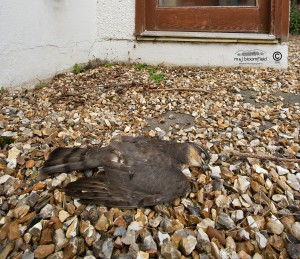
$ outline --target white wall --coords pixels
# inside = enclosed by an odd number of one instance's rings
[[[0,0],[0,87],[19,86],[25,85],[29,87],[66,69],[70,68],[76,63],[82,63],[95,58],[111,61],[136,62],[154,64],[203,66],[237,66],[241,65],[264,66],[287,68],[287,45],[275,45],[225,44],[150,42],[137,42],[134,35],[135,19],[135,0],[12,0]],[[256,51],[260,51],[264,60],[259,65],[254,62],[240,64],[237,54],[238,51]],[[275,62],[272,55],[276,51],[281,52],[283,56],[280,61]]]
[[[50,77],[59,72],[71,67],[76,63],[81,63],[93,58],[93,45],[95,41],[97,32],[96,13],[97,11],[96,0],[21,0],[0,0],[0,86],[6,87],[23,85],[30,86],[35,84],[40,80]]]

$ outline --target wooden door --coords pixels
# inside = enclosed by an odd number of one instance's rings
[[[144,30],[151,31],[186,31],[209,32],[236,32],[269,33],[271,24],[271,4],[272,0],[147,0],[144,2],[145,26]]]

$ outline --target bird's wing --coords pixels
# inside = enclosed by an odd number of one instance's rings
[[[137,194],[125,188],[127,187],[121,184],[115,185],[111,185],[107,180],[105,174],[101,174],[94,177],[86,178],[81,178],[74,182],[69,183],[65,188],[66,194],[75,198],[79,199],[79,202],[86,204],[91,204],[104,205],[108,207],[130,208],[135,207],[138,202],[135,195],[142,195],[139,193]]]
[[[171,201],[187,192],[189,188],[189,184],[186,178],[180,171],[173,168],[157,166],[151,166],[140,163],[138,163],[128,168],[121,167],[114,162],[109,167],[105,165],[105,174],[101,174],[90,178],[81,178],[74,182],[68,184],[65,189],[67,194],[79,199],[81,203],[104,205],[109,207],[132,208],[155,205]]]

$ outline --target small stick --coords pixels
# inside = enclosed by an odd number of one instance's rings
[[[296,163],[300,163],[300,159],[286,158],[277,157],[270,155],[265,154],[263,155],[248,153],[244,153],[231,150],[233,151],[225,151],[227,152],[222,154],[224,154],[229,153],[230,155],[242,157],[247,158],[254,158],[266,160],[279,161],[289,162]]]
[[[151,88],[148,90],[157,91],[177,91],[181,92],[185,91],[194,92],[203,92],[208,94],[213,92],[211,92],[203,89],[197,88]]]

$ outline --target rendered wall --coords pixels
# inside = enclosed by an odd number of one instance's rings
[[[47,78],[54,75],[59,72],[71,67],[76,63],[86,62],[89,59],[93,59],[93,46],[97,33],[96,4],[96,0],[25,0],[21,1],[17,0],[0,0],[0,87],[20,86],[22,85],[31,86],[35,84],[40,80]]]

